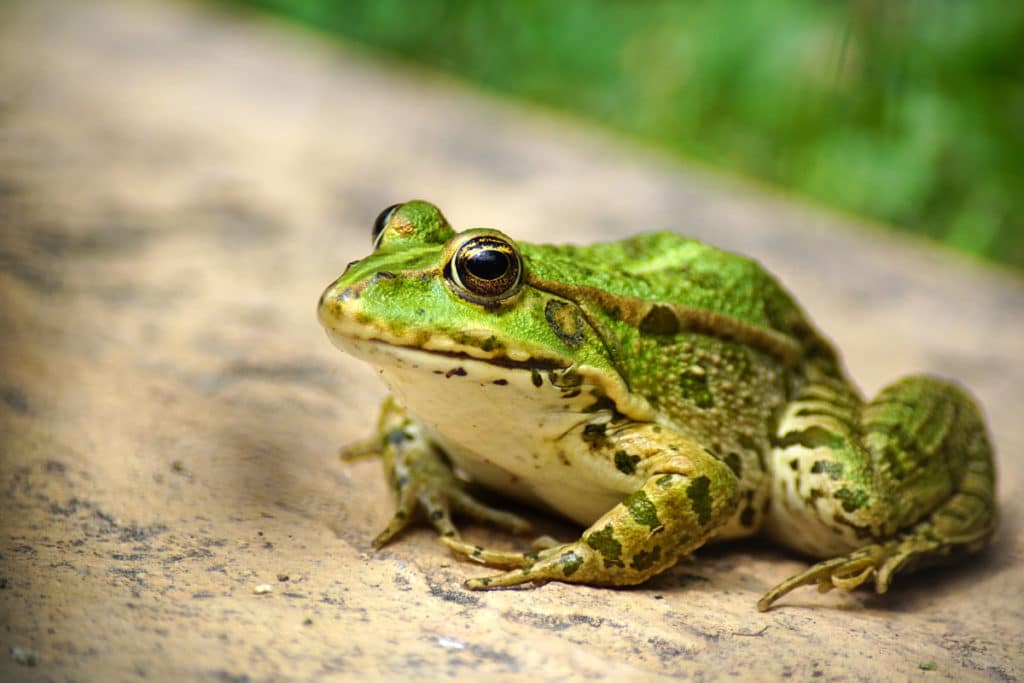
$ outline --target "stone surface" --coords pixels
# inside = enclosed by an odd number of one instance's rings
[[[0,5],[0,680],[150,680],[535,679],[638,679],[1017,680],[1024,677],[1024,593],[1022,505],[1024,282],[924,245],[657,156],[564,120],[476,95],[437,76],[381,63],[263,18],[173,3],[51,1]],[[422,528],[375,554],[367,544],[393,508],[376,462],[341,465],[335,447],[369,432],[382,392],[371,372],[330,347],[312,314],[321,289],[368,248],[370,222],[382,206],[417,195],[439,203],[456,226],[490,225],[524,239],[583,242],[669,227],[757,257],[782,278],[844,351],[850,369],[869,393],[899,374],[927,370],[961,378],[986,406],[1000,459],[1003,524],[993,549],[958,567],[900,578],[890,595],[795,592],[765,615],[753,608],[763,590],[804,566],[802,560],[762,543],[717,545],[640,589],[609,590],[553,584],[527,591],[468,593],[460,583],[487,570],[456,560]],[[522,547],[524,541],[469,524],[466,536],[498,547]],[[572,526],[534,516],[541,530],[570,538]]]

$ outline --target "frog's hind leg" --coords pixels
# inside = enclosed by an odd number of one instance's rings
[[[793,402],[781,424],[776,467],[790,465],[789,490],[775,492],[795,507],[794,498],[821,523],[838,532],[831,547],[821,549],[790,543],[799,550],[818,555],[844,543],[857,549],[825,560],[773,588],[757,603],[762,612],[780,597],[797,587],[816,583],[823,592],[835,587],[851,590],[874,578],[876,592],[886,593],[896,572],[936,564],[983,548],[991,537],[996,523],[993,456],[981,416],[972,399],[956,385],[928,376],[913,376],[885,388],[875,400],[861,407],[847,394],[836,393],[840,400],[827,400],[826,381],[808,390],[814,396]]]

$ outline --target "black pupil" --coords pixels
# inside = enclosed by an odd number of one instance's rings
[[[494,280],[503,276],[508,272],[510,265],[510,259],[506,253],[495,250],[483,250],[472,255],[467,262],[467,269],[473,276],[485,280]]]
[[[388,221],[397,208],[401,206],[400,204],[394,204],[384,209],[377,217],[374,222],[372,237],[375,240],[385,228]]]

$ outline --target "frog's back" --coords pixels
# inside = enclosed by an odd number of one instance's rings
[[[788,293],[756,261],[674,233],[658,232],[644,234],[621,241],[579,246],[522,245],[529,267],[541,278],[593,287],[617,296],[635,297],[648,301],[706,311],[759,328],[799,337],[807,326],[803,314]]]

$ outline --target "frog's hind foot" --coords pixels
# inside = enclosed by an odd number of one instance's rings
[[[819,592],[827,592],[835,588],[846,590],[853,590],[867,581],[885,566],[888,553],[885,546],[871,545],[844,556],[823,561],[773,587],[757,602],[758,611],[767,611],[775,601],[795,589],[806,585],[817,584]],[[879,587],[881,593],[886,589]]]
[[[873,578],[876,593],[883,594],[887,592],[896,573],[902,570],[942,563],[952,556],[964,552],[976,552],[986,545],[994,529],[994,520],[971,529],[946,529],[939,523],[945,515],[961,523],[965,516],[960,509],[965,500],[962,496],[955,498],[937,511],[934,515],[892,541],[863,547],[847,555],[823,561],[775,586],[759,600],[757,606],[759,611],[767,611],[775,601],[796,588],[817,583],[819,592],[824,593],[833,589],[854,590]]]

